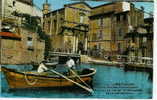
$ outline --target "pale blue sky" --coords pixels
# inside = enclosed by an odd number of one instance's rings
[[[67,4],[75,2],[78,2],[78,0],[74,1],[75,0],[71,1],[73,0],[48,0],[48,1],[51,5],[51,10],[55,10],[61,8],[63,8],[64,5]],[[142,5],[144,7],[146,12],[153,12],[154,10],[154,6],[153,2],[134,2],[135,6],[138,8],[140,8]],[[108,2],[100,1],[96,1],[98,2],[94,1],[85,1],[92,7],[93,7],[107,3]],[[46,1],[44,0],[33,0],[35,5],[39,6],[38,7],[42,9],[42,4]],[[148,17],[148,14],[145,14],[145,17]]]

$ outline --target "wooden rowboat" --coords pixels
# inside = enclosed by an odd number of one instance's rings
[[[50,75],[46,75],[46,72],[42,74],[40,74],[36,72],[24,72],[16,71],[16,70],[3,67],[1,67],[1,69],[4,73],[10,88],[12,89],[23,88],[28,88],[45,87],[64,87],[71,86],[75,85],[75,84],[69,81],[62,77],[55,74],[54,73]],[[85,69],[80,72],[79,73],[80,78],[85,82],[90,83],[92,81],[92,77],[96,72],[96,70],[92,68],[88,68],[90,69]],[[73,80],[78,83],[81,83],[81,81],[76,78],[77,77],[73,75],[71,76],[66,76],[70,79]]]

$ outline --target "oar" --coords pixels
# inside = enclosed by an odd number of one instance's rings
[[[76,82],[70,79],[64,75],[52,69],[50,70],[48,70],[60,76],[73,83],[82,88],[91,93],[95,92],[91,89]]]
[[[71,69],[69,67],[69,69],[74,75],[78,77],[81,82],[85,84],[88,88],[91,88],[87,83],[80,78],[80,76]]]

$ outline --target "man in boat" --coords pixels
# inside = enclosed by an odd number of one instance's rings
[[[66,63],[66,65],[69,69],[69,73],[71,76],[71,72],[70,69],[73,70],[75,69],[75,64],[74,60],[70,57],[68,57],[68,59]]]
[[[48,68],[43,64],[46,62],[42,61],[39,66],[37,70],[38,73],[41,73],[48,70]]]

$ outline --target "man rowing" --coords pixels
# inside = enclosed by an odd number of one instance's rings
[[[71,70],[74,70],[75,68],[75,64],[74,60],[70,57],[68,57],[68,59],[66,63],[66,65],[69,69],[69,75],[71,75]]]
[[[48,70],[48,69],[45,65],[44,63],[46,62],[42,61],[39,66],[37,70],[38,73],[41,73]]]

